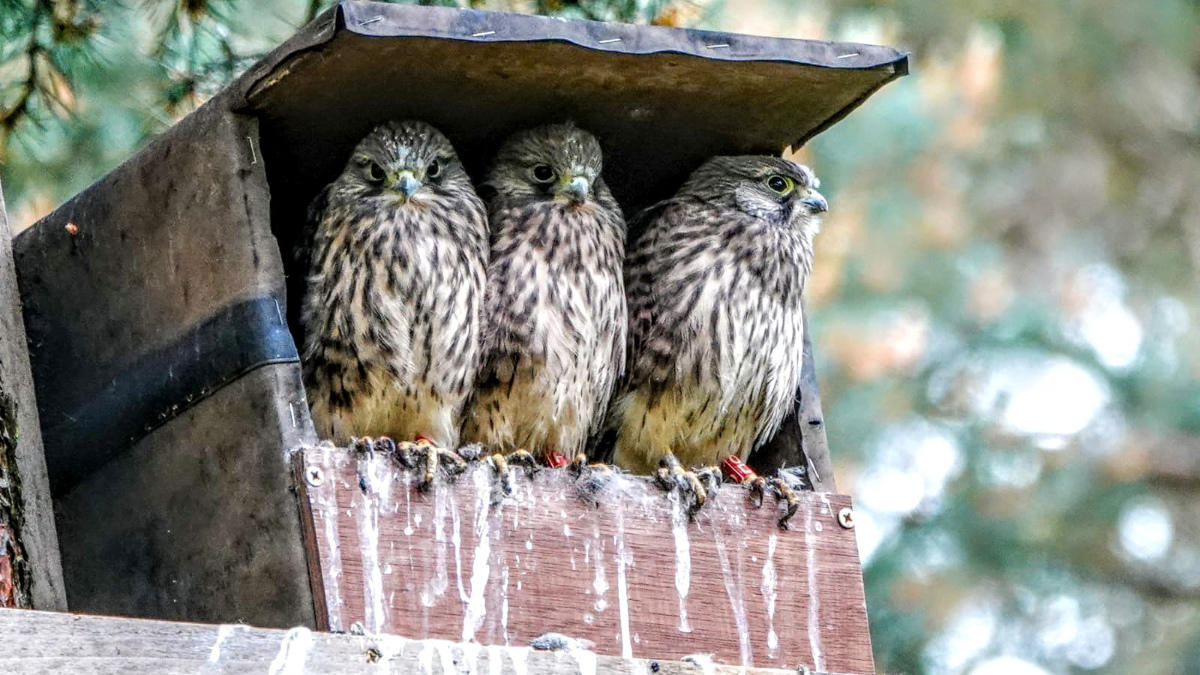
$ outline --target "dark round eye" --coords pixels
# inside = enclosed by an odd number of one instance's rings
[[[437,178],[441,173],[441,165],[438,160],[434,160],[427,168],[426,173],[426,178]]]
[[[555,172],[551,166],[543,164],[540,164],[533,167],[532,172],[533,178],[538,182],[543,183],[547,183],[551,181],[555,178]]]
[[[368,178],[373,182],[380,183],[384,181],[386,177],[386,173],[382,167],[376,162],[370,162],[368,170]]]
[[[794,188],[794,184],[793,180],[785,176],[775,174],[767,177],[766,184],[771,190],[781,195],[785,195],[791,192]]]

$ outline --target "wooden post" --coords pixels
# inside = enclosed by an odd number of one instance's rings
[[[24,327],[12,257],[11,234],[0,189],[0,607],[34,607],[51,610],[65,610],[66,605],[59,553]]]

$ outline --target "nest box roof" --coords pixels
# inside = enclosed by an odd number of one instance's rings
[[[627,210],[667,195],[702,160],[714,154],[773,153],[802,143],[850,112],[882,85],[907,73],[907,54],[886,46],[785,39],[651,26],[638,26],[445,8],[349,1],[325,13],[241,77],[233,90],[235,108],[259,114],[273,191],[312,193],[338,173],[354,143],[374,125],[387,119],[418,118],[433,122],[453,140],[469,168],[477,173],[496,145],[511,131],[536,124],[571,119],[597,134],[606,152],[606,178]]]

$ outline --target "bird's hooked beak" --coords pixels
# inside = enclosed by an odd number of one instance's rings
[[[393,184],[395,188],[403,197],[406,200],[410,199],[414,193],[422,187],[422,183],[417,179],[413,171],[409,170],[405,170],[400,172]]]
[[[826,199],[819,193],[814,190],[807,196],[799,201],[807,206],[815,213],[822,213],[828,211],[828,205]]]
[[[580,176],[569,176],[560,189],[560,193],[566,195],[573,203],[580,204],[586,201],[590,192],[590,184],[587,178]]]

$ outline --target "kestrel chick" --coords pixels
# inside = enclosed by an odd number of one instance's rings
[[[609,435],[615,434],[614,463],[636,473],[652,473],[670,451],[686,466],[713,465],[734,454],[744,460],[751,450],[770,439],[795,403],[803,360],[802,292],[812,265],[813,238],[819,228],[819,214],[828,209],[812,170],[784,159],[764,156],[714,157],[694,172],[674,197],[645,210],[636,222],[645,228],[631,248],[625,273],[630,316],[627,372],[610,407]]]
[[[434,127],[419,121],[389,122],[376,128],[358,144],[340,176],[324,189],[311,208],[315,229],[302,317],[305,333],[303,360],[306,389],[318,435],[344,445],[353,436],[389,436],[399,440],[426,439],[445,449],[457,447],[462,405],[473,385],[478,367],[487,254],[486,212],[448,139]]]
[[[561,453],[569,458],[582,451],[587,438],[599,425],[624,360],[627,318],[622,275],[625,228],[623,216],[601,176],[602,158],[600,145],[591,134],[567,123],[520,132],[502,144],[481,190],[487,199],[491,234],[491,258],[488,269],[484,354],[476,394],[465,415],[464,440],[479,442],[496,450],[525,448],[536,454]]]

